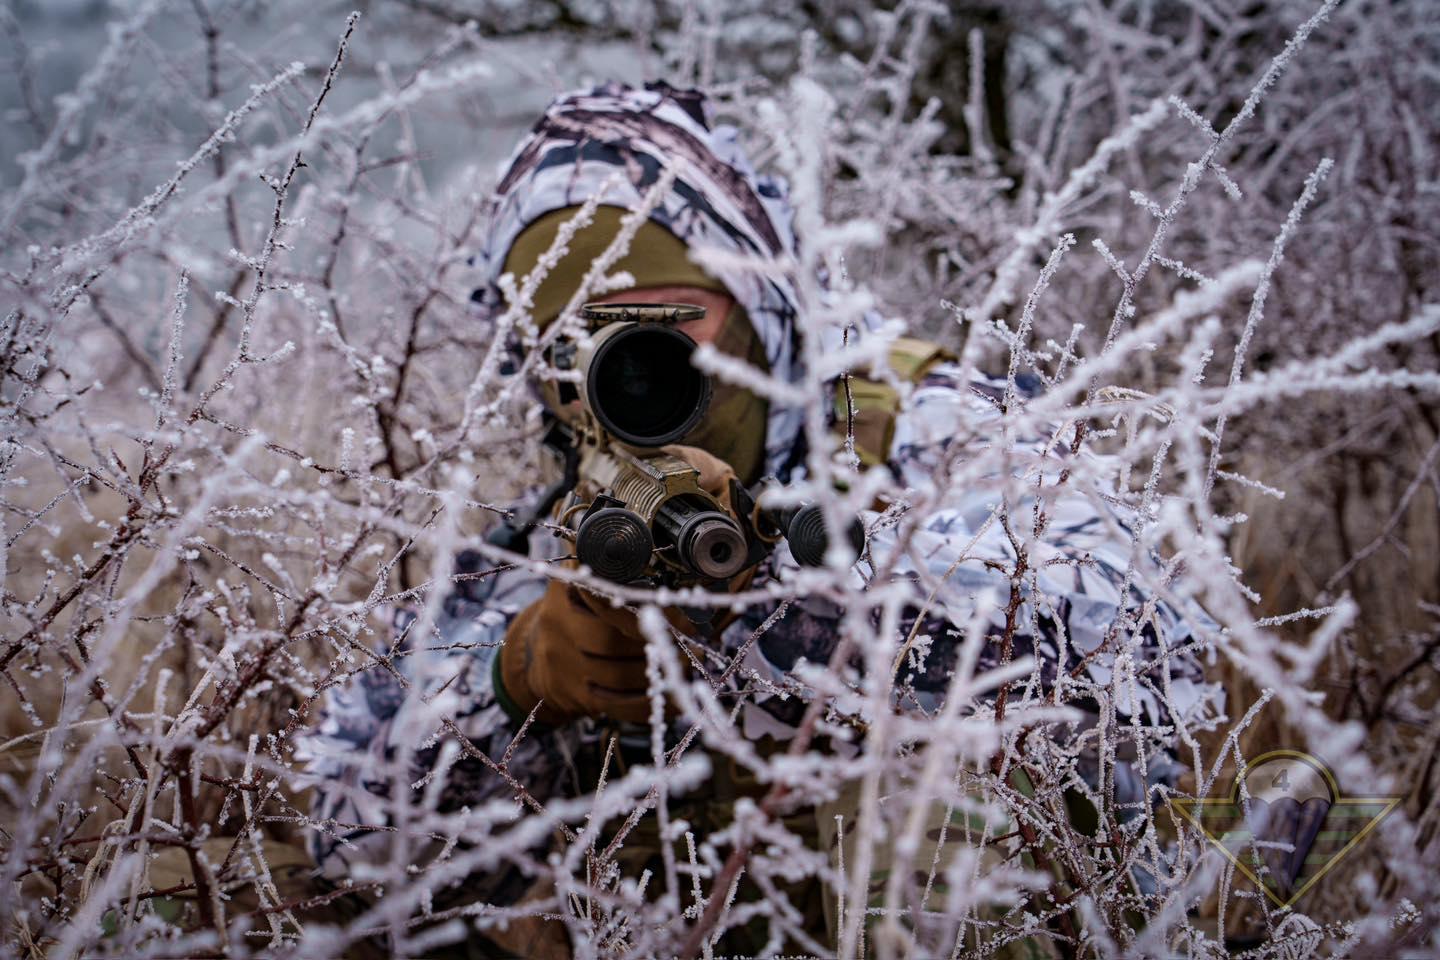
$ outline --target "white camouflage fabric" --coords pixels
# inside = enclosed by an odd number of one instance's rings
[[[612,84],[556,99],[512,156],[498,186],[480,264],[490,282],[477,293],[483,320],[505,308],[497,280],[511,246],[527,225],[550,212],[584,203],[598,194],[603,205],[636,209],[667,167],[679,171],[674,185],[650,216],[694,249],[713,249],[765,259],[791,256],[795,243],[785,185],[777,178],[756,174],[743,152],[735,127],[711,124],[704,95],[656,84],[642,90]],[[798,377],[794,290],[782,276],[761,276],[752,270],[709,269],[746,311],[761,341],[772,373],[791,379]],[[767,428],[767,472],[784,479],[802,456],[800,411],[772,403]]]
[[[330,696],[320,724],[306,744],[321,783],[313,815],[335,822],[331,835],[312,834],[314,854],[328,873],[344,876],[384,841],[365,825],[386,825],[385,796],[409,785],[374,775],[384,760],[410,757],[414,783],[442,776],[441,808],[456,809],[514,795],[512,787],[478,761],[463,758],[444,771],[433,771],[442,735],[433,717],[449,714],[476,746],[499,758],[516,732],[495,701],[490,669],[510,620],[545,588],[542,576],[515,570],[456,584],[430,637],[402,636],[414,614],[398,611],[395,665],[414,683],[408,695],[389,672],[372,668]],[[611,85],[557,99],[515,154],[499,188],[483,264],[490,265],[492,284],[477,295],[483,319],[503,307],[493,282],[510,244],[528,222],[552,210],[581,203],[619,168],[626,175],[612,202],[635,204],[668,156],[684,156],[684,172],[653,217],[690,244],[781,255],[794,247],[783,183],[752,172],[731,129],[710,126],[702,95],[661,86],[640,90]],[[1204,614],[1181,615],[1128,581],[1132,550],[1120,513],[1101,498],[1074,492],[1046,501],[1051,522],[1030,557],[1040,595],[1027,590],[1011,654],[1037,657],[1036,676],[1014,695],[1040,697],[1064,673],[1068,701],[1085,704],[1084,686],[1107,687],[1115,670],[1125,670],[1124,699],[1114,709],[1147,725],[1173,724],[1162,688],[1189,723],[1204,725],[1220,707],[1219,690],[1204,680],[1191,648]],[[914,501],[942,504],[923,519],[908,560],[942,576],[990,518],[997,496],[994,489],[934,490],[937,464],[1000,442],[1000,403],[1006,383],[965,377],[957,366],[941,363],[922,377],[897,418],[887,465]],[[836,646],[839,610],[828,603],[799,597],[750,649],[731,683],[746,690],[740,728],[747,738],[787,739],[804,708],[807,688],[793,675],[796,663],[826,664]],[[928,638],[924,655],[902,671],[916,709],[933,709],[947,682],[962,633],[982,593],[1006,597],[1010,581],[985,561],[1014,562],[1012,547],[998,524],[990,524],[949,577],[942,604],[932,606],[918,634]],[[752,318],[775,374],[797,376],[793,295],[782,283],[745,274],[720,276]],[[509,761],[509,770],[539,800],[576,791],[564,762],[592,736],[588,720],[565,729],[529,734]],[[766,465],[780,475],[796,462],[800,428],[792,414],[771,412]],[[1051,482],[1071,456],[1067,447],[1034,436],[1016,444]],[[752,607],[720,637],[721,653],[737,652],[775,607]],[[500,874],[467,885],[469,899],[504,900],[515,876]],[[781,550],[762,565],[757,582],[783,576],[789,554]],[[532,536],[532,558],[566,554],[560,544]],[[457,559],[457,573],[476,572],[491,564],[468,550]],[[1144,789],[1129,770],[1116,775],[1131,790]],[[978,669],[999,663],[999,650],[987,649]],[[885,550],[887,533],[872,538],[872,549]],[[1148,768],[1152,780],[1164,775],[1162,762]],[[419,702],[443,687],[434,703]]]

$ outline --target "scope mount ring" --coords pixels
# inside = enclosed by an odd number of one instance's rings
[[[593,327],[600,327],[610,323],[626,321],[673,324],[703,319],[706,313],[705,308],[694,304],[673,303],[590,302],[581,307],[580,316]]]

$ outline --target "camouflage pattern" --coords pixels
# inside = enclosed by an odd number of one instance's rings
[[[598,194],[602,204],[635,209],[667,168],[678,172],[677,179],[650,217],[691,247],[769,259],[793,257],[796,247],[785,182],[753,171],[733,126],[712,123],[709,101],[699,92],[656,83],[639,90],[614,83],[563,96],[554,101],[513,154],[491,203],[489,228],[477,263],[489,279],[474,298],[483,324],[506,308],[498,282],[511,244],[528,225],[549,212],[583,203]],[[801,374],[796,342],[796,295],[792,281],[781,275],[740,269],[707,267],[746,311],[764,346],[765,362],[771,372],[792,381]],[[785,480],[804,454],[801,438],[802,410],[772,403],[766,428],[767,472]]]
[[[391,672],[374,668],[330,695],[320,724],[306,744],[319,783],[313,813],[336,825],[311,837],[312,851],[325,872],[342,877],[360,862],[385,855],[386,835],[360,825],[386,825],[385,796],[441,776],[441,806],[451,809],[515,795],[512,786],[477,762],[463,759],[437,772],[440,732],[426,716],[448,714],[477,747],[498,758],[516,734],[495,701],[491,668],[509,620],[543,591],[543,578],[523,570],[461,583],[446,600],[431,633],[411,635],[414,612],[397,612],[393,663],[413,687],[408,696]],[[659,86],[638,90],[611,85],[558,99],[517,151],[495,197],[483,263],[491,266],[491,282],[477,298],[482,321],[503,308],[494,279],[511,240],[538,215],[580,202],[618,171],[624,174],[605,202],[634,205],[668,159],[682,158],[680,178],[653,216],[691,245],[778,256],[794,249],[784,183],[752,172],[731,129],[710,125],[703,96]],[[1208,623],[1198,610],[1182,612],[1154,599],[1128,571],[1134,563],[1153,571],[1158,561],[1131,549],[1127,514],[1100,490],[1079,489],[1071,482],[1046,496],[1049,526],[1029,548],[1033,578],[1025,583],[1012,656],[1035,655],[1038,667],[1015,695],[1039,696],[1057,683],[1108,685],[1117,670],[1124,671],[1116,713],[1154,725],[1174,721],[1160,691],[1168,683],[1173,703],[1192,723],[1219,711],[1219,686],[1207,683],[1187,646]],[[933,503],[896,567],[901,576],[922,571],[946,581],[947,588],[925,613],[923,650],[907,658],[900,680],[913,690],[912,708],[931,710],[939,705],[966,625],[983,593],[1005,600],[1011,581],[997,566],[1014,563],[1014,550],[999,523],[987,524],[1005,476],[959,489],[935,489],[943,468],[1002,442],[1000,406],[1006,382],[969,376],[953,363],[939,362],[906,371],[916,383],[886,426],[884,463],[913,502]],[[842,611],[825,600],[801,598],[749,649],[731,687],[746,690],[740,728],[749,739],[782,745],[792,734],[806,700],[793,672],[798,663],[827,664],[837,646]],[[584,765],[610,732],[586,721],[558,730],[529,734],[507,766],[537,800],[585,791]],[[722,277],[752,320],[771,373],[796,378],[795,296],[784,280],[739,273]],[[1018,460],[1050,488],[1076,459],[1099,456],[1038,435],[1011,439]],[[767,468],[782,477],[803,457],[797,411],[771,408],[767,428]],[[465,884],[469,899],[511,903],[523,891],[513,871],[501,870]],[[721,653],[735,657],[773,608],[752,607],[716,641]],[[761,566],[756,583],[783,577],[795,566],[783,547]],[[893,526],[873,531],[869,549],[879,559],[896,548]],[[534,535],[531,557],[552,558],[569,552],[558,542]],[[409,756],[409,778],[377,778],[382,763]],[[458,573],[490,566],[473,552],[457,558]],[[980,670],[1002,661],[998,644],[983,652]],[[1031,502],[1020,496],[1012,508],[1029,523]],[[991,622],[997,634],[1005,625],[1002,608]],[[972,539],[967,561],[950,568]]]

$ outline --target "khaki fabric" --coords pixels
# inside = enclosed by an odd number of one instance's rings
[[[759,479],[764,466],[768,401],[743,386],[712,378],[712,396],[705,416],[683,440],[684,444],[705,450],[729,465],[743,484],[749,486]],[[731,311],[714,343],[715,348],[723,354],[743,360],[767,374],[769,369],[763,346],[743,308],[737,304]]]
[[[730,465],[746,486],[759,479],[764,463],[768,402],[748,389],[716,378],[707,414],[683,443],[708,451]],[[611,270],[629,272],[635,279],[633,290],[667,286],[683,286],[728,293],[726,286],[689,259],[689,247],[667,229],[648,219],[637,231],[626,254]],[[569,251],[542,281],[534,297],[533,318],[542,329],[555,320],[578,288],[592,261],[602,253],[621,229],[621,220],[627,211],[618,207],[599,206],[593,221],[569,240]],[[528,225],[511,246],[503,269],[522,281],[553,243],[560,229],[581,209],[573,206],[550,212]],[[735,304],[713,344],[721,353],[746,361],[768,374],[769,367],[762,341],[758,337],[743,306]],[[553,382],[542,385],[548,407],[558,410],[559,403]]]
[[[628,272],[635,278],[635,289],[663,286],[691,286],[725,293],[727,288],[689,259],[687,245],[655,220],[646,220],[638,229],[625,256],[621,257],[609,272]],[[543,279],[534,297],[533,318],[542,329],[555,320],[574,294],[594,260],[604,252],[621,229],[621,221],[628,211],[620,207],[600,206],[590,224],[575,233],[568,243],[568,252]],[[518,284],[529,274],[553,243],[562,226],[572,219],[580,208],[574,205],[550,212],[530,223],[513,243],[505,259],[504,272],[514,274]]]
[[[838,385],[835,394],[835,430],[843,436],[853,429],[856,453],[865,466],[877,466],[887,461],[893,439],[896,419],[901,410],[901,397],[897,390],[887,382],[852,376],[849,381],[848,392],[844,384]],[[955,359],[952,354],[937,345],[915,338],[899,338],[892,343],[888,359],[890,366],[900,380],[917,384],[935,365]]]

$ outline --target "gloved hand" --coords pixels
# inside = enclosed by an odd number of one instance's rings
[[[571,583],[553,580],[543,595],[512,620],[495,663],[495,686],[502,707],[518,722],[540,703],[536,720],[554,726],[586,716],[637,722],[647,721],[650,711],[644,637],[634,613]],[[663,451],[686,461],[700,471],[699,485],[731,511],[730,481],[735,475],[726,463],[698,448],[672,444]],[[678,609],[669,608],[664,613],[673,626],[692,637],[698,628]],[[753,568],[740,572],[728,585],[731,592],[745,588],[753,575]],[[729,612],[711,625],[718,632],[735,618]]]

